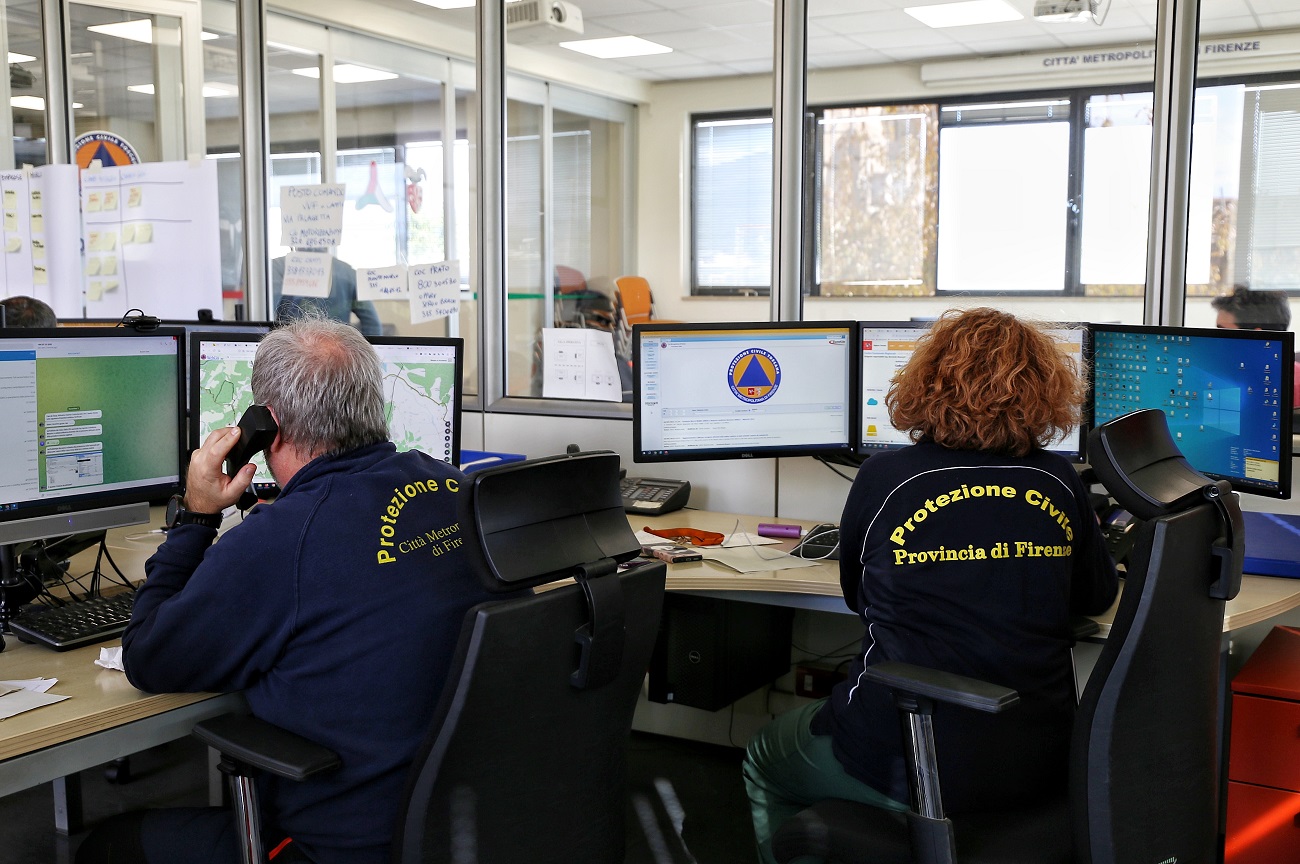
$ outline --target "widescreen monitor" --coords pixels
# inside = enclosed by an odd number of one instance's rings
[[[400,450],[418,449],[436,459],[459,465],[461,404],[460,383],[463,363],[463,340],[450,338],[408,337],[370,337],[381,360],[386,413],[390,436]],[[212,430],[234,424],[252,402],[251,379],[254,358],[261,336],[255,333],[197,332],[191,334],[189,377],[193,407],[190,424],[191,446],[198,447]],[[253,459],[258,469],[253,484],[261,489],[275,485],[261,454]]]
[[[898,430],[891,424],[886,404],[886,397],[894,376],[910,359],[919,339],[924,336],[933,322],[913,320],[908,322],[858,322],[857,342],[860,350],[859,430],[858,453],[866,457],[877,452],[905,447],[913,443],[907,432]],[[1060,350],[1075,361],[1077,370],[1084,371],[1088,330],[1083,324],[1059,324],[1045,328]],[[1082,462],[1086,453],[1086,426],[1082,423],[1048,444],[1047,449],[1058,453],[1074,462]]]
[[[857,367],[850,361],[853,322],[808,322],[804,323],[642,324],[633,327],[634,397],[634,461],[646,462],[761,457],[852,454],[854,427],[853,403]]]
[[[183,330],[166,328],[143,333],[127,328],[0,329],[0,501],[0,545],[147,522],[149,504],[161,502],[181,488],[184,448],[182,354]]]
[[[1133,325],[1092,325],[1093,389],[1091,411],[1096,426],[1138,409],[1157,408],[1164,411],[1176,444],[1193,467],[1210,478],[1228,480],[1235,490],[1282,498],[1290,498],[1294,334],[1268,331],[1200,329]]]

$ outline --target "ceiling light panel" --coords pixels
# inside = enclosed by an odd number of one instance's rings
[[[560,42],[561,47],[602,59],[609,59],[670,53],[672,48],[635,36],[616,37]]]
[[[129,21],[87,26],[87,30],[109,36],[148,44],[152,44],[152,31],[153,27],[151,19],[136,19]]]
[[[922,6],[907,7],[902,11],[932,28],[940,28],[1005,22],[1023,20],[1024,16],[1003,0],[966,0],[962,2]]]

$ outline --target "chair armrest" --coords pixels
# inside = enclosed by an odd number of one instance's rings
[[[291,780],[301,781],[320,773],[337,769],[342,763],[336,753],[321,745],[250,715],[228,714],[201,721],[194,726],[193,735],[228,758]]]
[[[1015,690],[968,677],[911,664],[894,661],[885,661],[865,668],[864,675],[867,679],[885,685],[893,690],[924,697],[937,701],[967,707],[987,713],[1000,713],[1019,703],[1019,695]]]
[[[1076,643],[1095,635],[1100,631],[1100,624],[1092,618],[1085,616],[1072,616],[1070,622],[1072,641]]]

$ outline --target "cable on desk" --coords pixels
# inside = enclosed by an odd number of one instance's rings
[[[775,556],[765,556],[762,551],[762,546],[754,543],[752,536],[747,532],[742,532],[739,520],[737,518],[734,528],[725,538],[722,545],[724,547],[737,533],[742,533],[749,547],[758,559],[762,561],[773,561],[778,560],[783,557],[788,557],[789,553],[779,550]]]

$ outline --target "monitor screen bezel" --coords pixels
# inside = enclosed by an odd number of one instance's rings
[[[23,538],[33,540],[77,531],[77,514],[136,505],[159,505],[182,490],[185,476],[186,448],[185,402],[187,390],[184,372],[185,330],[166,326],[142,332],[128,327],[59,327],[55,328],[0,328],[0,348],[8,340],[81,340],[103,338],[147,338],[170,337],[176,342],[175,362],[176,398],[176,480],[137,485],[130,488],[72,494],[37,502],[19,502],[16,508],[0,508],[0,523],[31,522],[31,535]],[[150,406],[140,406],[140,410],[148,410]]]
[[[206,435],[200,426],[199,414],[193,401],[198,390],[199,347],[201,342],[246,342],[259,343],[265,334],[236,330],[224,331],[219,330],[197,330],[187,331],[187,350],[186,385],[188,422],[187,426],[191,451],[200,448]]]
[[[1095,372],[1096,334],[1102,331],[1164,335],[1196,336],[1214,339],[1257,341],[1278,340],[1282,342],[1284,353],[1281,389],[1284,407],[1293,401],[1294,390],[1295,334],[1291,332],[1248,329],[1179,327],[1162,325],[1114,324],[1089,324],[1089,344],[1092,352],[1089,365],[1089,385],[1087,401],[1087,419],[1090,427],[1095,427],[1096,381]],[[1278,488],[1253,484],[1244,478],[1237,478],[1208,471],[1193,464],[1193,468],[1211,479],[1229,481],[1234,491],[1272,498],[1290,499],[1293,473],[1293,405],[1289,410],[1280,411]],[[1290,354],[1291,362],[1285,362],[1285,354]]]
[[[858,381],[854,352],[855,322],[851,320],[777,322],[655,323],[633,325],[632,329],[633,405],[633,462],[646,463],[792,457],[852,457],[858,433],[856,413]],[[698,331],[744,331],[765,330],[778,331],[835,329],[842,328],[846,331],[845,374],[848,384],[846,406],[848,426],[845,443],[826,447],[805,446],[726,448],[645,453],[642,447],[642,426],[643,422],[642,385],[640,372],[641,340],[649,333],[680,333]]]
[[[367,340],[373,345],[412,345],[434,347],[450,347],[454,348],[453,409],[453,438],[450,464],[458,468],[461,460],[461,445],[463,393],[464,339],[459,337],[396,336],[367,336]]]
[[[915,442],[898,443],[868,447],[862,439],[865,433],[863,410],[865,406],[862,399],[862,387],[864,383],[862,345],[863,335],[867,328],[893,328],[917,331],[922,334],[927,333],[934,322],[914,319],[893,321],[884,320],[857,321],[855,325],[854,338],[855,364],[858,370],[858,387],[854,397],[854,403],[856,418],[855,454],[864,459],[874,455],[903,449]]]
[[[461,437],[463,393],[464,339],[456,337],[391,336],[367,336],[367,341],[373,345],[414,345],[454,348],[454,388],[452,465],[459,466],[461,455]],[[187,393],[192,396],[197,389],[197,379],[199,364],[199,345],[203,342],[260,342],[264,335],[249,332],[216,330],[212,331],[193,331],[189,334],[190,344]],[[189,424],[189,431],[193,447],[199,447],[203,433],[200,427],[198,412],[191,407]]]
[[[1047,448],[1042,449],[1060,456],[1075,464],[1086,464],[1086,450],[1088,435],[1091,428],[1090,404],[1091,392],[1091,325],[1085,322],[1068,322],[1034,321],[1034,325],[1044,330],[1071,330],[1082,334],[1078,373],[1087,388],[1088,399],[1080,408],[1080,422],[1074,449],[1070,450]],[[864,431],[862,393],[862,359],[861,344],[863,335],[868,328],[892,328],[916,330],[926,333],[938,319],[926,320],[913,318],[907,321],[891,321],[883,320],[859,321],[855,339],[859,377],[858,391],[855,395],[857,411],[858,439],[855,443],[856,455],[863,458],[905,448],[913,442],[868,447],[862,439]]]

